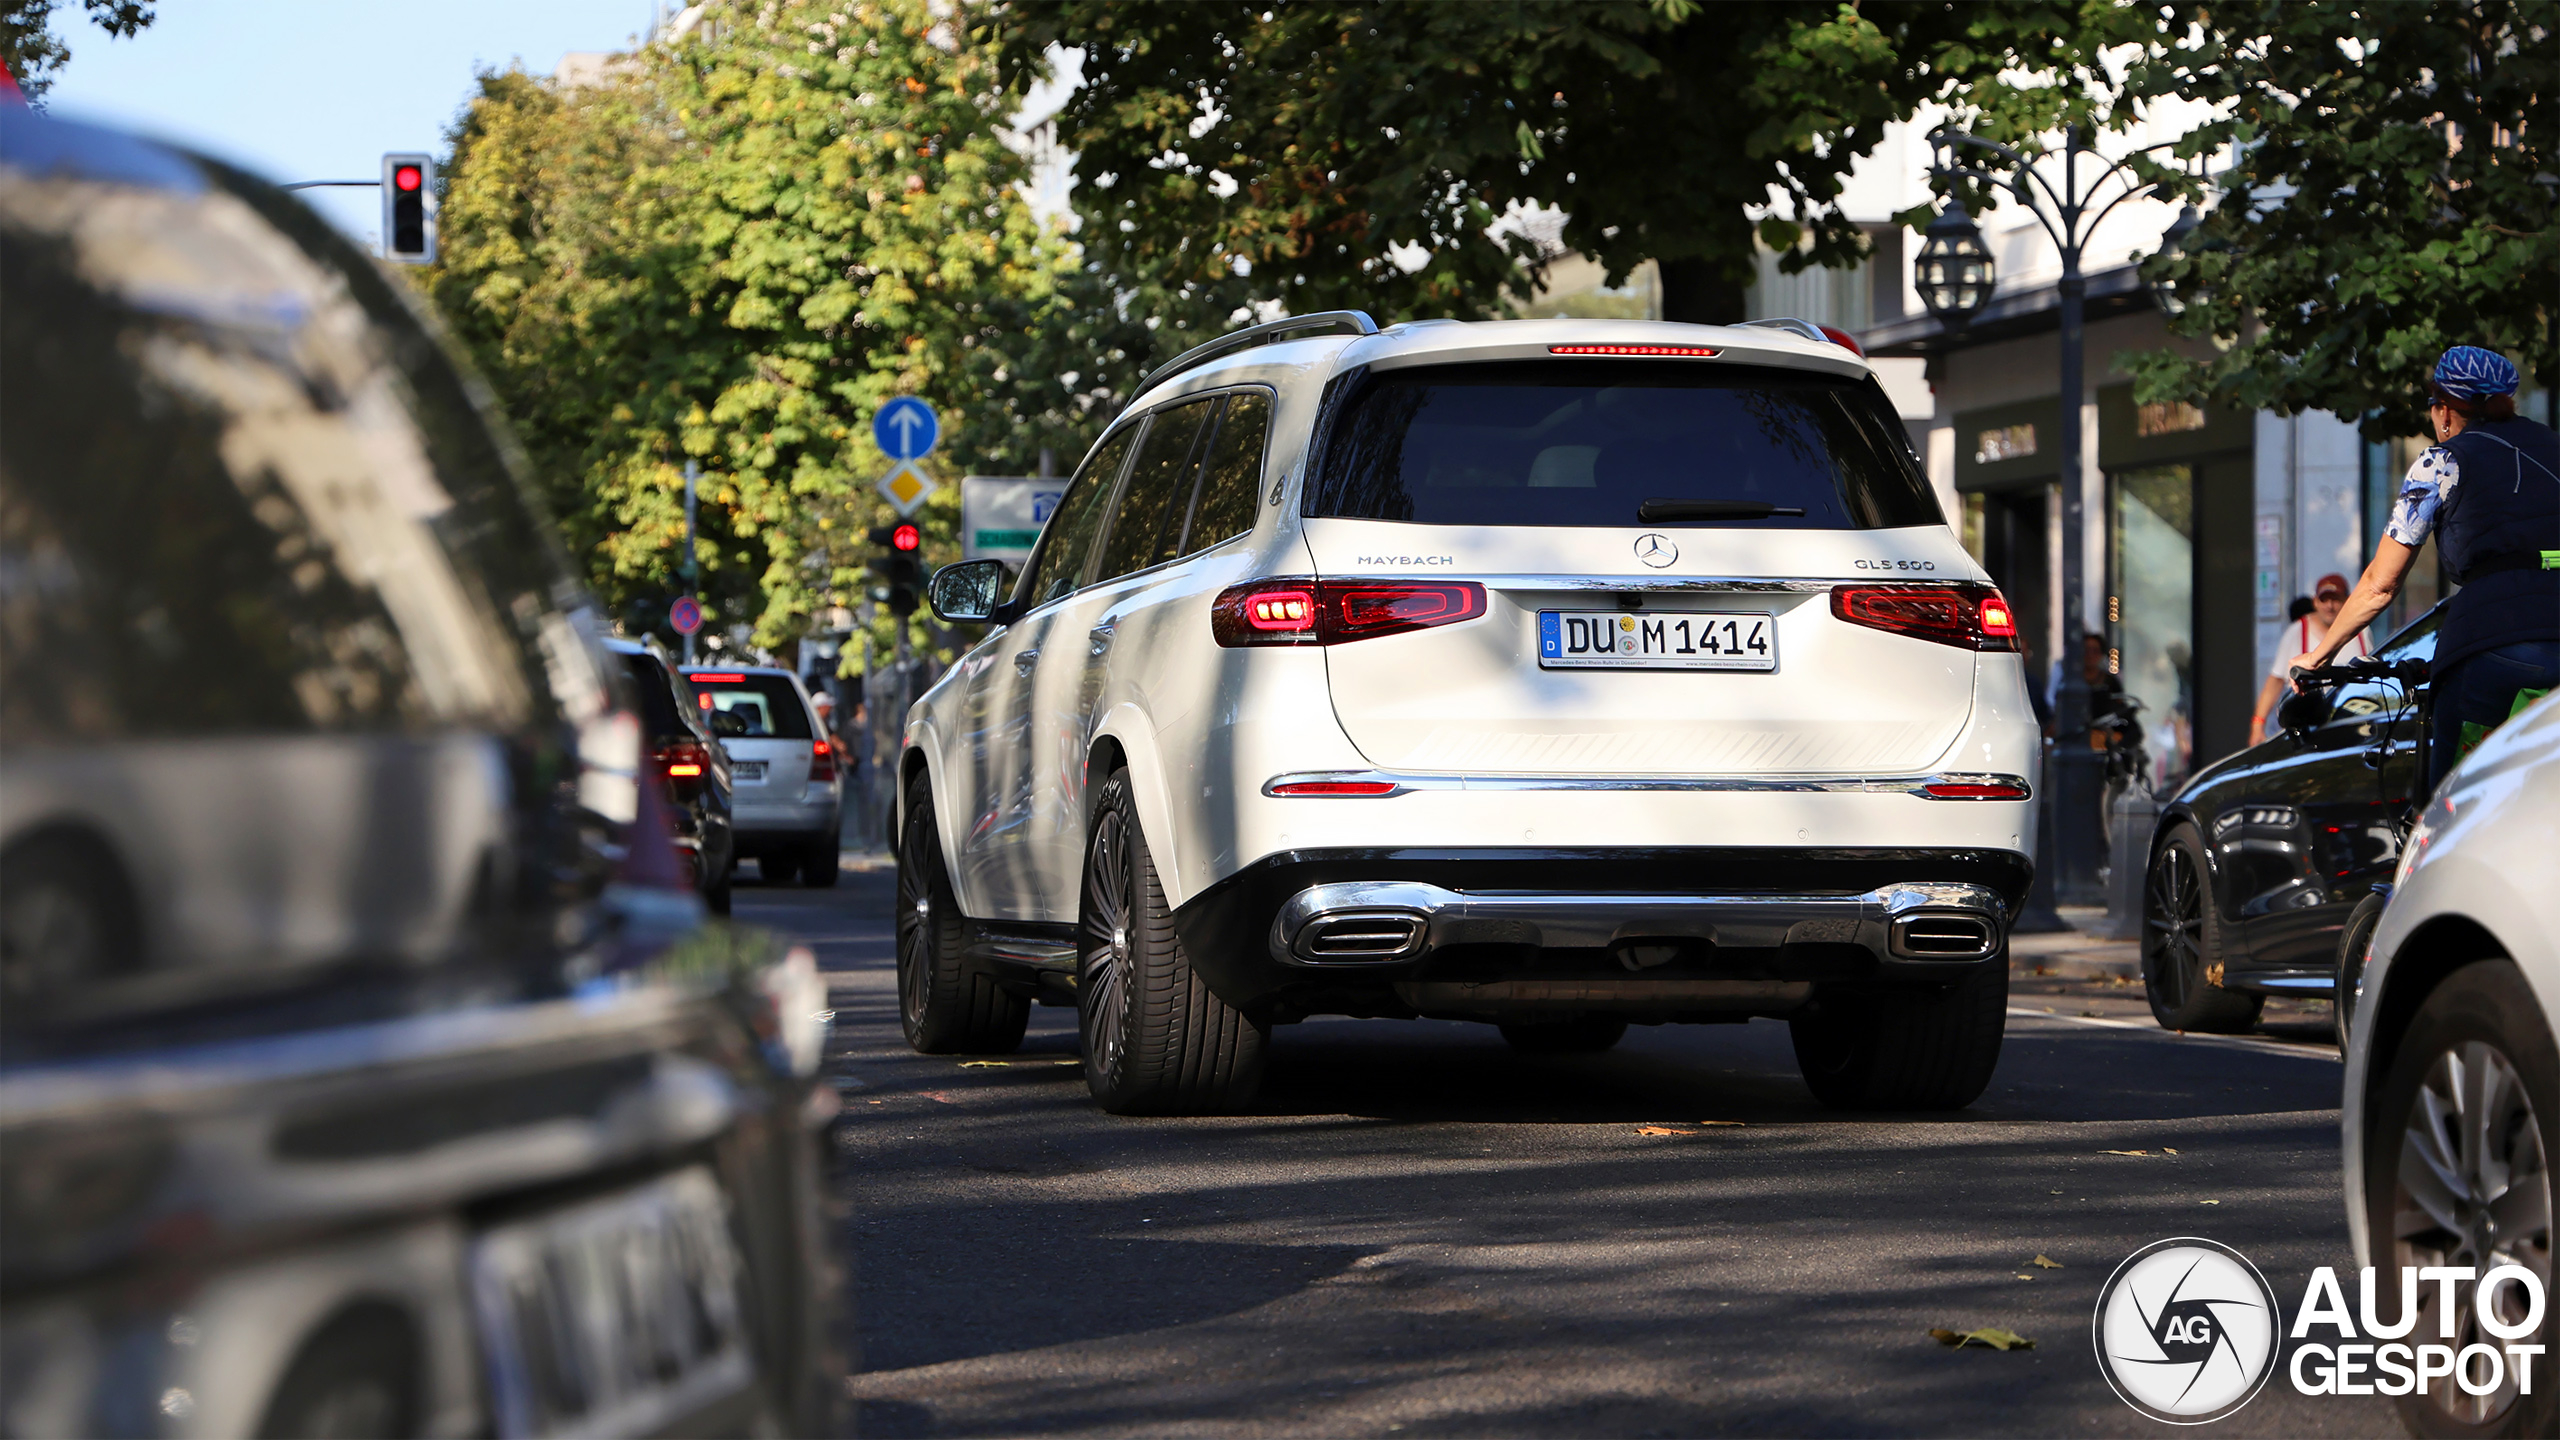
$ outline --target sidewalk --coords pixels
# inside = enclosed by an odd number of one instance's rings
[[[2033,976],[2139,981],[2141,974],[2138,941],[2108,941],[2083,932],[2100,927],[2106,915],[2103,907],[2060,907],[2059,913],[2070,929],[2055,933],[2012,935],[2009,946],[2013,977]]]

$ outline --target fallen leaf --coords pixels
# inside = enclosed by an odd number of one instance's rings
[[[2034,1341],[2010,1331],[1994,1327],[1985,1327],[1967,1332],[1959,1332],[1942,1328],[1933,1328],[1928,1332],[1942,1344],[1954,1348],[1975,1344],[2003,1351],[2034,1348]]]
[[[2060,1263],[2052,1260],[2040,1252],[2029,1263],[2035,1267],[2047,1269],[2055,1269],[2064,1268]]]
[[[2177,1155],[2180,1153],[2177,1149],[2169,1147],[2163,1147],[2164,1153],[2170,1155]]]
[[[2029,1274],[2020,1273],[2013,1277],[2020,1280],[2031,1280],[2035,1277]]]
[[[2217,1200],[2204,1200],[2199,1203],[2209,1205],[2218,1205],[2223,1202]]]
[[[2099,1153],[2124,1156],[2145,1157],[2150,1153],[2146,1150],[2140,1149],[2113,1149],[2109,1150],[2103,1150]]]
[[[981,1060],[961,1061],[959,1068],[1005,1068],[1010,1062],[999,1060]]]
[[[1636,1128],[1635,1134],[1642,1136],[1676,1136],[1697,1134],[1696,1131],[1658,1125],[1647,1125]]]

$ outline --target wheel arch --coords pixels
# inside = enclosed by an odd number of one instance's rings
[[[2366,1002],[2371,1015],[2364,1089],[2366,1124],[2372,1124],[2373,1102],[2396,1060],[2400,1045],[2425,998],[2456,970],[2482,960],[2513,958],[2489,929],[2464,914],[2443,914],[2424,921],[2396,947],[2381,977],[2381,991]]]
[[[1177,905],[1191,897],[1191,887],[1181,866],[1175,832],[1174,803],[1166,777],[1162,752],[1152,728],[1133,706],[1121,706],[1107,713],[1087,746],[1085,798],[1087,834],[1101,786],[1114,768],[1126,768],[1142,832],[1147,837],[1149,851],[1170,900]]]

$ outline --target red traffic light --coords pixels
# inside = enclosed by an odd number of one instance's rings
[[[422,181],[422,171],[420,167],[409,165],[401,165],[394,168],[394,184],[400,191],[415,191],[420,188]]]
[[[921,540],[919,528],[913,524],[900,524],[892,531],[891,544],[894,549],[904,552],[917,550],[920,546]]]

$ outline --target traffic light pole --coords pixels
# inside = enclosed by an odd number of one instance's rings
[[[698,568],[696,557],[698,461],[687,459],[684,469],[684,510],[685,528],[684,551],[681,573],[687,597],[696,597]],[[688,634],[683,637],[683,662],[688,665],[695,662],[695,636]]]

